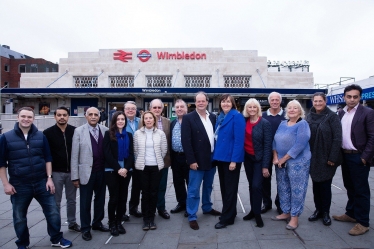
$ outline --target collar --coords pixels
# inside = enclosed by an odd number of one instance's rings
[[[343,108],[344,112],[348,113],[348,106],[347,105]],[[356,109],[355,110],[355,112],[360,104],[359,102],[354,108],[351,109]],[[351,110],[351,111],[352,111],[353,110]]]
[[[270,107],[267,111],[267,115],[270,116],[277,116],[277,115],[282,116],[283,112],[283,110],[281,107],[280,110],[276,115],[274,115],[270,112]]]
[[[209,118],[210,113],[206,110],[205,113],[206,111],[206,116]],[[196,111],[196,112],[199,116],[201,119],[201,115]]]

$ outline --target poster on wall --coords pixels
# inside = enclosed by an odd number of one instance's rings
[[[50,111],[50,103],[47,103],[43,102],[45,103],[39,103],[39,115],[49,115]]]

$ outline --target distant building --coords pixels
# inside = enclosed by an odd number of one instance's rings
[[[20,83],[21,73],[54,72],[58,72],[58,64],[39,58],[33,58],[24,54],[11,50],[9,46],[3,44],[0,48],[0,87],[15,88],[20,88]]]

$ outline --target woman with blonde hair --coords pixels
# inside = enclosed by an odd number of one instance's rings
[[[308,183],[310,163],[311,153],[309,144],[310,134],[310,129],[308,124],[304,119],[305,113],[300,103],[296,100],[292,100],[287,104],[286,109],[285,121],[282,121],[278,128],[273,141],[273,164],[277,166],[276,168],[277,188],[279,196],[281,209],[283,213],[272,218],[272,220],[290,220],[286,227],[289,231],[298,228],[298,218],[301,214],[303,210]]]
[[[270,122],[263,118],[260,104],[256,99],[252,98],[246,102],[243,112],[246,121],[244,147],[245,151],[244,164],[246,175],[249,183],[249,187],[251,210],[248,215],[244,216],[242,220],[250,220],[255,218],[257,227],[263,227],[264,225],[261,215],[262,193],[262,187],[263,177],[271,177],[268,168],[270,164],[272,155],[272,130]]]

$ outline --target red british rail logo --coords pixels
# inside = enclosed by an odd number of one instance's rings
[[[127,61],[132,59],[132,52],[126,52],[122,50],[117,50],[118,52],[113,53],[113,59],[115,60],[119,60],[125,62],[129,62]]]

